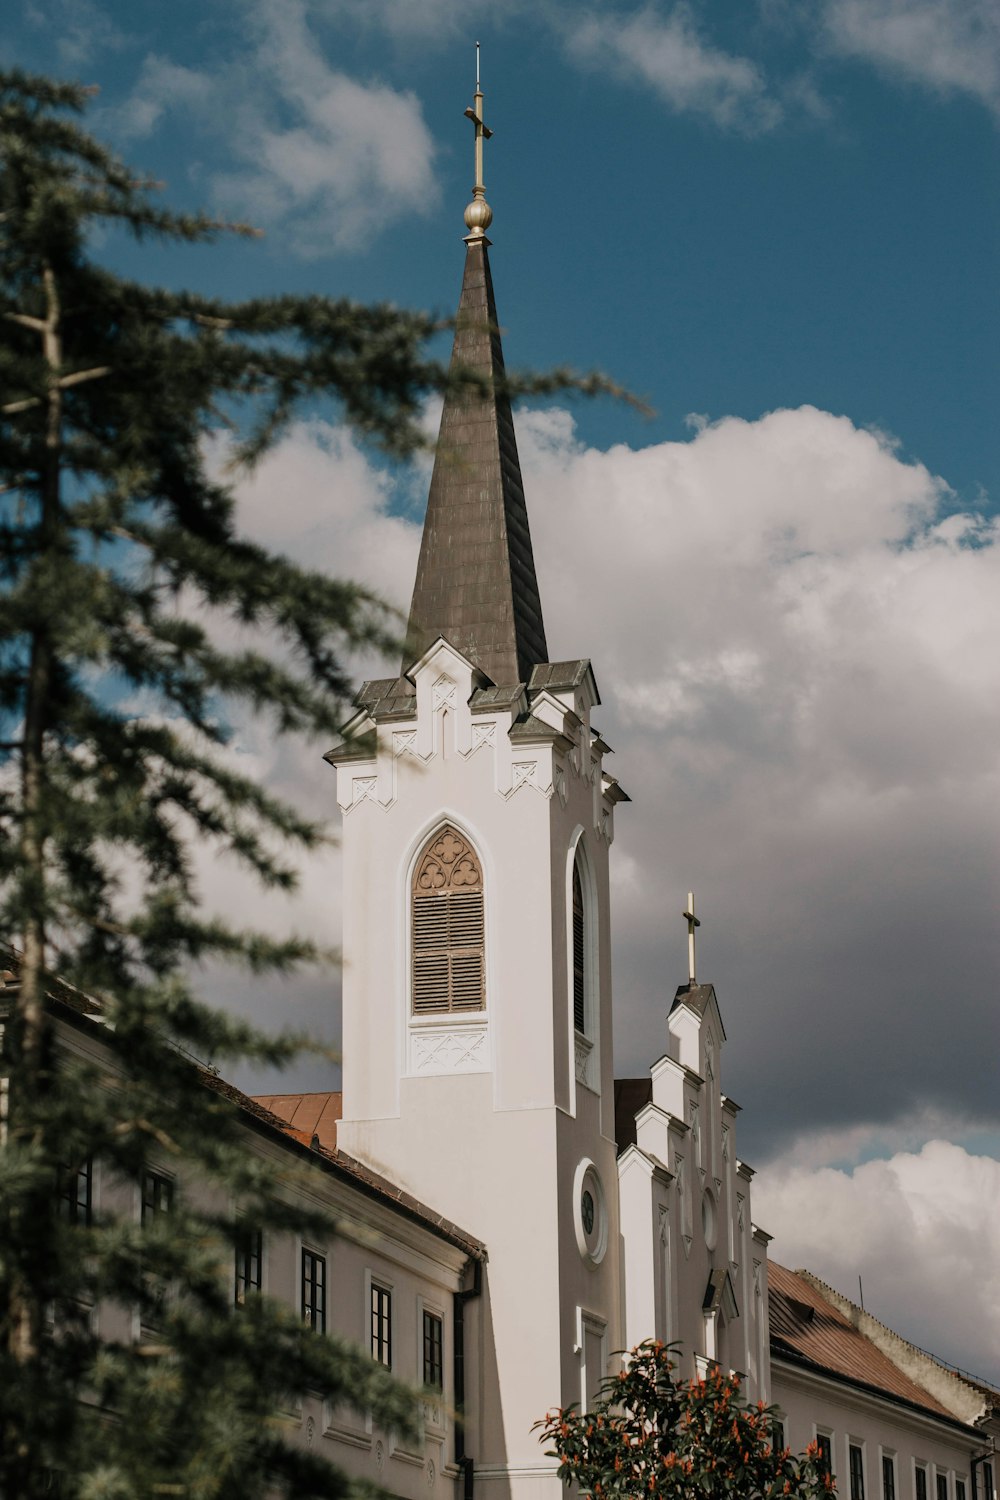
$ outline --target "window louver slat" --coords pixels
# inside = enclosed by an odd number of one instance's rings
[[[415,949],[446,949],[448,945],[447,897],[435,895],[428,897],[416,896],[413,905],[413,939]]]
[[[485,941],[484,898],[481,866],[467,841],[450,825],[432,838],[418,863],[412,884],[412,1005],[414,1014],[424,1014],[478,1011],[484,1009]]]
[[[453,1010],[477,1010],[482,1007],[483,997],[483,974],[482,955],[478,954],[456,955],[451,959],[451,998]]]

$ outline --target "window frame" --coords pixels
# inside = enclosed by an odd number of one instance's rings
[[[327,1255],[304,1244],[300,1247],[300,1311],[303,1322],[314,1332],[325,1335],[327,1326]],[[307,1268],[313,1273],[307,1277]],[[310,1294],[307,1299],[307,1288]]]
[[[926,1462],[914,1460],[914,1500],[929,1500],[928,1479],[928,1468]]]
[[[443,1394],[444,1386],[444,1318],[440,1313],[429,1307],[421,1306],[421,1363],[422,1383],[425,1388]],[[436,1323],[436,1341],[433,1336],[433,1327]],[[429,1330],[432,1336],[429,1340]]]
[[[392,1314],[392,1286],[373,1277],[369,1279],[368,1307],[369,1311],[369,1349],[373,1360],[388,1370],[392,1370],[393,1343]]]
[[[251,1296],[263,1294],[263,1234],[261,1229],[248,1224],[239,1224],[234,1242],[234,1306],[239,1307],[245,1306]]]
[[[83,1162],[75,1167],[67,1163],[60,1166],[58,1174],[58,1212],[63,1221],[77,1227],[90,1227],[93,1221],[94,1177],[94,1159],[89,1154]],[[80,1194],[81,1179],[85,1185],[82,1200]]]
[[[589,1037],[587,994],[588,975],[587,950],[587,904],[583,886],[578,847],[574,854],[571,878],[571,898],[570,902],[572,1003],[574,1031],[578,1035]]]
[[[140,1183],[140,1226],[145,1227],[154,1223],[159,1218],[170,1214],[174,1211],[176,1196],[176,1183],[172,1176],[155,1167],[143,1167]]]
[[[413,860],[406,890],[409,946],[407,1010],[410,1024],[483,1022],[487,1009],[487,912],[485,863],[472,838],[450,819],[433,830],[419,846]],[[459,843],[459,852],[449,861],[440,856],[435,859],[436,846],[450,837]],[[417,888],[423,877],[433,880],[430,867],[436,863],[444,881]],[[471,861],[476,877],[452,883],[452,879]],[[470,984],[478,960],[478,1003],[468,997],[474,993],[474,983]],[[478,906],[464,899],[478,896]],[[477,941],[460,941],[471,934]]]
[[[815,1440],[817,1447],[817,1462],[832,1479],[834,1475],[834,1435],[831,1429],[821,1429],[817,1427],[815,1433]]]
[[[897,1500],[898,1489],[896,1467],[896,1457],[894,1453],[883,1450],[881,1454],[881,1500]],[[888,1474],[889,1480],[888,1486],[885,1479]]]
[[[865,1451],[863,1442],[848,1438],[848,1475],[850,1500],[865,1500]]]

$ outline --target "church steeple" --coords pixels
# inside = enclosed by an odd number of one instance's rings
[[[474,371],[483,378],[483,389],[453,389],[445,397],[408,626],[404,672],[441,635],[500,685],[528,682],[534,666],[548,661],[541,607],[510,403],[503,391],[504,364],[485,233],[492,219],[483,184],[482,145],[491,133],[483,123],[478,75],[474,106],[466,111],[476,128],[476,177],[472,201],[465,212],[467,253],[451,365]]]

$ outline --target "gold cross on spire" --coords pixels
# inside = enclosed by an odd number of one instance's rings
[[[485,233],[493,219],[492,211],[486,201],[483,177],[483,141],[492,137],[493,131],[485,125],[483,118],[483,96],[480,85],[480,43],[476,41],[476,87],[473,106],[464,111],[465,115],[473,121],[475,128],[475,178],[472,201],[465,210],[464,217],[469,233],[466,237],[466,243],[485,239]]]
[[[696,964],[695,931],[701,925],[700,921],[695,915],[694,897],[692,893],[688,893],[688,903],[687,908],[682,914],[688,923],[689,978],[690,985],[696,985]]]

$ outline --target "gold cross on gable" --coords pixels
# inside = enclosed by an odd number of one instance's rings
[[[700,920],[695,915],[694,897],[692,893],[688,893],[688,903],[687,908],[682,914],[688,923],[689,975],[689,983],[692,985],[696,984],[696,964],[695,933],[697,928],[701,925]]]

